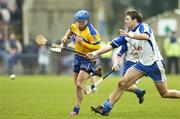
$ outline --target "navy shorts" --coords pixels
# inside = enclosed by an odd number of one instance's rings
[[[95,73],[96,71],[96,62],[92,62],[91,60],[81,56],[75,54],[74,59],[74,71],[75,73],[79,73],[80,70],[82,70],[90,74],[91,73]]]
[[[131,66],[135,65],[135,63],[130,61],[125,61],[123,69],[123,76]]]
[[[128,69],[136,64],[135,62],[127,61],[125,61],[123,69],[123,76],[127,71]],[[136,84],[139,83],[140,79],[137,79],[139,80],[135,81]]]
[[[155,61],[152,65],[148,66],[146,66],[139,62],[134,65],[133,68],[137,70],[138,71],[142,72],[146,75],[150,77],[151,77],[151,80],[152,78],[154,82],[164,82],[166,79],[164,67],[164,65],[162,61]]]

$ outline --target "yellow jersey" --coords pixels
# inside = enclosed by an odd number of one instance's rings
[[[93,51],[98,50],[100,47],[100,35],[97,31],[92,25],[90,22],[87,25],[87,26],[83,31],[79,30],[76,24],[77,23],[72,24],[70,28],[70,31],[74,34],[80,37],[82,37],[84,42],[83,41],[81,45],[79,42],[75,42],[75,51],[86,54]]]

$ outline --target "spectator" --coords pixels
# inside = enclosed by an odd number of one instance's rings
[[[175,73],[178,74],[179,72],[179,62],[178,62],[180,55],[180,40],[177,36],[176,32],[174,31],[173,31],[170,37],[167,37],[164,42],[164,47],[165,53],[167,57],[167,65],[166,69],[167,67],[167,71],[168,75],[170,72],[171,74],[172,66],[174,63]]]
[[[43,74],[47,73],[49,62],[48,50],[47,50],[45,46],[41,46],[39,49],[38,61],[39,67],[39,73]]]
[[[24,46],[21,56],[21,61],[24,71],[23,69],[25,75],[26,74],[32,74],[36,72],[38,70],[34,70],[37,69],[38,63],[38,47],[32,42],[33,40],[31,39],[29,44]]]
[[[6,69],[8,69],[7,65],[8,67],[8,64],[9,56],[7,52],[6,53],[5,44],[5,38],[4,40],[3,35],[4,34],[0,33],[0,59],[1,57],[4,61],[6,65]]]
[[[6,44],[6,48],[10,56],[9,60],[8,61],[8,72],[10,75],[14,75],[13,68],[13,67],[17,62],[17,61],[20,57],[20,56],[22,49],[21,43],[17,40],[15,34],[13,33],[12,32],[9,36],[8,42]]]

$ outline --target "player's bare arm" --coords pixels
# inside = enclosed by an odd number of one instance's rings
[[[73,35],[73,31],[72,33],[70,29],[68,29],[65,35],[61,38],[61,42],[63,43],[67,41],[68,37],[71,37],[69,36]]]
[[[119,66],[118,66],[120,62],[121,58],[121,56],[116,55],[114,59],[114,64],[113,62],[112,70],[116,71],[119,70]]]
[[[103,47],[98,50],[91,52],[86,55],[89,59],[93,59],[97,57],[97,56],[105,53],[113,49],[113,47],[109,44],[107,44],[107,45]]]
[[[126,31],[122,29],[119,29],[119,31],[120,35],[121,35],[131,38],[139,40],[148,40],[149,39],[149,35],[146,33],[142,33],[138,34],[133,32],[129,32],[129,33]]]

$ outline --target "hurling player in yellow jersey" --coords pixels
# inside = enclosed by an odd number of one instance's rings
[[[66,33],[62,39],[61,37],[61,42],[66,42],[66,41],[70,36],[75,35],[75,51],[77,51],[81,53],[86,54],[90,52],[94,51],[100,48],[100,43],[99,45],[100,39],[100,35],[92,25],[89,20],[89,14],[87,11],[83,10],[79,10],[75,15],[74,18],[74,22],[70,27]],[[90,73],[92,73],[96,74],[95,65],[96,62],[90,60],[85,57],[78,54],[75,54],[74,59],[74,79],[77,91],[76,94],[76,100],[73,110],[70,114],[71,116],[75,116],[79,114],[80,106],[81,102],[82,104],[83,96],[85,91],[85,87],[84,85],[87,80],[90,76]]]

